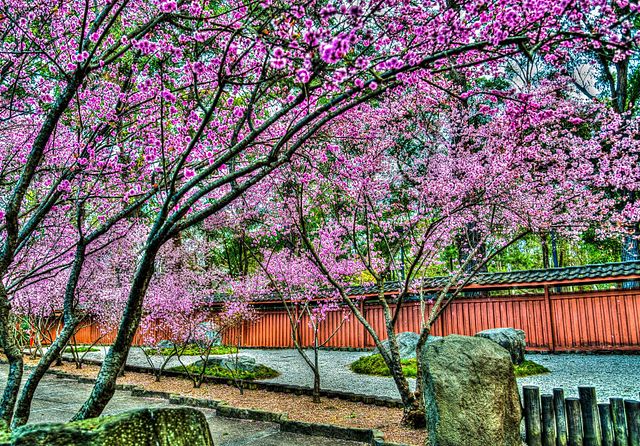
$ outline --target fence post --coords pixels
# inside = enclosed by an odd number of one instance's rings
[[[580,406],[580,401],[578,398],[568,397],[565,401],[567,413],[568,431],[568,446],[584,446],[583,439],[583,433],[582,418]]]
[[[535,386],[523,386],[524,413],[525,419],[525,424],[526,442],[528,446],[542,446],[541,427],[541,413],[539,388]]]
[[[547,394],[541,396],[542,417],[542,446],[556,446],[556,426],[554,404],[554,399],[553,395],[545,395]]]
[[[614,446],[628,446],[628,442],[627,427],[624,403],[623,398],[610,398],[610,403],[613,427],[615,439]]]
[[[640,401],[634,400],[625,400],[624,402],[626,414],[628,434],[628,442],[629,446],[640,446]]]
[[[554,388],[553,391],[556,420],[556,428],[557,432],[556,441],[556,446],[567,446],[568,437],[567,430],[567,423],[565,403],[564,392],[562,388]]]
[[[611,414],[611,409],[609,403],[599,403],[598,406],[599,415],[602,432],[602,446],[614,446],[614,435],[612,419]]]
[[[597,404],[596,392],[594,387],[578,387],[579,396],[582,415],[584,438],[584,446],[602,446],[602,439],[600,423]]]

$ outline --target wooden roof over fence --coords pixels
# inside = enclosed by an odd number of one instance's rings
[[[640,261],[621,262],[543,269],[522,270],[505,272],[483,273],[476,274],[463,289],[467,291],[486,291],[510,289],[537,288],[548,286],[576,286],[607,283],[613,283],[636,280],[640,281]],[[375,285],[364,285],[347,288],[350,296],[377,296],[377,289]],[[436,291],[442,288],[450,278],[446,276],[426,278],[423,287],[424,291]],[[253,302],[275,302],[279,300],[275,295],[268,293],[254,297]],[[397,292],[401,284],[391,281],[384,284],[385,292],[391,294]],[[211,303],[219,303],[228,299],[229,295],[219,294],[211,295]]]

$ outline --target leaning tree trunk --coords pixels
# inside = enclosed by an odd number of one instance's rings
[[[4,284],[0,283],[0,345],[3,349],[9,363],[9,370],[5,388],[0,405],[0,418],[9,425],[11,420],[23,374],[23,359],[22,352],[15,338],[12,328],[13,322],[11,316],[11,307]]]
[[[77,286],[84,263],[86,251],[86,244],[81,242],[77,244],[74,259],[65,290],[63,308],[64,316],[64,326],[56,338],[51,344],[31,373],[24,386],[17,403],[12,424],[13,428],[18,427],[27,423],[30,415],[31,405],[35,391],[44,375],[53,362],[61,358],[62,352],[74,334],[79,323],[79,320],[75,313],[75,299]]]
[[[29,419],[32,401],[36,390],[41,380],[53,362],[60,358],[63,350],[73,335],[78,324],[75,319],[65,323],[63,329],[53,343],[49,347],[30,374],[26,381],[16,405],[12,423],[12,428],[16,428],[27,423]]]
[[[115,340],[105,357],[95,384],[89,397],[72,420],[81,420],[99,416],[106,406],[115,392],[116,380],[126,361],[132,342],[140,323],[142,315],[142,306],[154,269],[154,263],[159,247],[151,247],[147,246],[135,274],[126,305]]]

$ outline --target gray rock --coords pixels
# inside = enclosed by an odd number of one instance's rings
[[[420,339],[420,335],[411,331],[406,331],[395,336],[398,341],[398,349],[400,352],[400,359],[410,359],[416,357],[416,345],[418,345],[418,339]],[[437,341],[438,339],[442,339],[442,336],[429,336],[427,339],[427,344]],[[389,352],[389,340],[382,341],[382,348]],[[375,352],[379,352],[377,348]]]
[[[205,415],[196,409],[188,408],[158,408],[156,409],[142,409],[119,414],[68,423],[55,423],[28,425],[19,428],[12,433],[10,440],[0,442],[0,446],[11,444],[13,446],[113,446],[119,445],[138,446],[156,445],[161,446],[210,446],[214,445]]]
[[[521,446],[520,430],[521,412],[520,399],[512,365],[508,352],[495,343],[484,338],[454,335],[450,335],[438,341],[430,343],[421,358],[430,373],[425,375],[424,382],[425,389],[431,389],[432,398],[425,398],[425,408],[430,432],[436,432],[429,437],[439,446]]]
[[[201,333],[203,333],[205,339],[204,342],[201,341],[202,344],[217,346],[222,344],[222,336],[217,325],[210,321],[201,323],[198,327]]]
[[[525,337],[525,333],[523,330],[511,328],[494,328],[478,332],[475,336],[485,338],[497,343],[504,348],[510,353],[513,364],[521,364],[524,360],[526,346]]]
[[[396,337],[398,344],[401,359],[410,359],[416,357],[416,348],[419,338],[419,334],[412,332],[403,332],[397,334]],[[435,342],[443,337],[437,336],[428,336],[427,343]],[[389,340],[382,341],[383,348],[387,351],[389,351]],[[378,348],[374,352],[379,353]]]
[[[257,367],[255,358],[247,355],[238,355],[238,358],[234,354],[229,356],[213,356],[206,359],[207,366],[218,366],[226,369],[233,370],[246,371],[253,372]],[[199,360],[193,364],[198,367],[202,367],[205,362],[204,360]]]
[[[174,343],[168,340],[162,340],[157,343],[156,347],[160,349],[169,349],[174,347]]]

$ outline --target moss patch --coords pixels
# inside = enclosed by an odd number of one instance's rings
[[[237,353],[237,347],[231,346],[220,345],[212,347],[210,355],[216,355],[233,354]],[[194,344],[192,344],[185,347],[184,350],[180,347],[179,348],[181,355],[186,356],[198,356],[203,353],[203,349]],[[175,350],[172,348],[160,348],[162,349],[145,348],[145,352],[149,354],[159,354],[163,356],[169,356],[175,354]]]
[[[361,357],[350,365],[350,369],[354,372],[360,374],[379,376],[392,376],[382,357],[379,353]],[[522,377],[536,375],[551,372],[545,367],[530,360],[526,360],[521,364],[514,367],[514,372],[516,377]],[[409,378],[415,378],[417,374],[417,368],[416,359],[401,360],[402,366],[405,376]]]
[[[263,365],[257,365],[254,371],[239,371],[235,373],[225,368],[218,366],[210,366],[206,368],[205,373],[206,376],[232,379],[235,378],[245,380],[267,379],[279,376],[279,373],[275,370]],[[186,367],[191,374],[199,374],[201,371],[201,366],[190,365]],[[185,367],[181,366],[170,369],[177,371],[184,371]]]
[[[362,374],[380,376],[392,376],[382,357],[379,353],[371,355],[361,357],[350,365],[350,369],[355,373]],[[417,369],[416,358],[412,359],[407,359],[401,361],[403,371],[406,377],[416,377],[417,373]]]
[[[515,377],[522,377],[548,373],[551,371],[544,366],[529,360],[525,360],[522,364],[514,366]]]
[[[64,348],[63,353],[73,353],[74,351],[78,353],[91,352],[97,352],[101,350],[97,347],[85,346],[69,347],[71,346]]]

